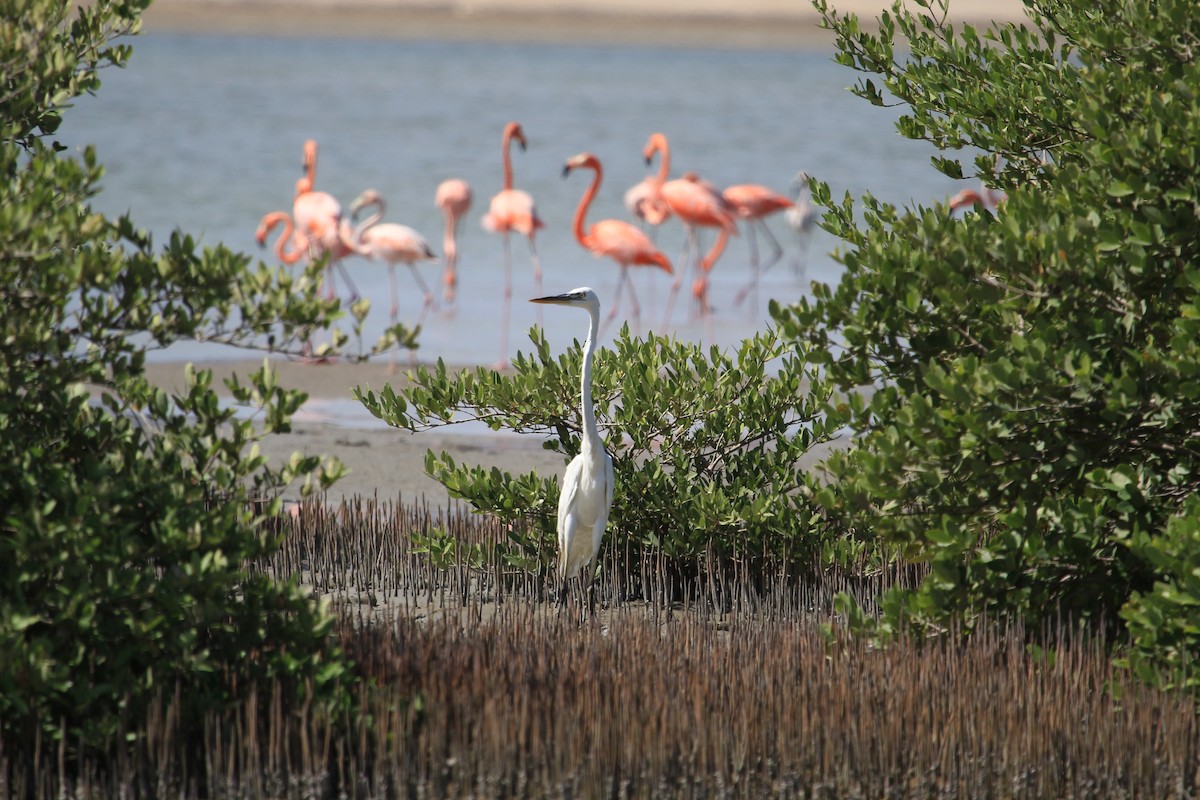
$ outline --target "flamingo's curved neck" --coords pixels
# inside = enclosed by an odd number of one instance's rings
[[[310,190],[315,186],[316,166],[316,153],[315,148],[306,151],[305,156],[305,166],[307,182]]]
[[[360,252],[362,247],[362,238],[367,230],[381,221],[386,213],[386,201],[381,197],[375,197],[363,204],[373,206],[375,210],[355,226],[350,234],[350,240],[346,241],[343,234],[343,244],[353,251]]]
[[[598,191],[602,178],[602,169],[598,162],[587,165],[594,169],[595,174],[590,185],[581,198],[576,210],[573,221],[573,230],[575,237],[580,244],[587,248],[585,240],[586,236],[585,218],[590,205]]]
[[[513,181],[513,177],[510,152],[511,148],[512,131],[506,129],[503,136],[502,145],[503,162],[504,178],[503,189],[507,191],[512,189]]]
[[[661,186],[668,179],[670,167],[670,153],[668,145],[665,140],[659,140],[657,148],[661,158],[659,172],[656,178],[656,183]]]
[[[275,252],[280,261],[286,264],[294,264],[304,256],[307,246],[302,237],[298,233],[294,238],[295,228],[291,216],[282,213],[275,224],[282,223],[283,229],[275,244]],[[287,249],[290,242],[291,250]]]

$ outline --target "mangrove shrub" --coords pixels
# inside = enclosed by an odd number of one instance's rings
[[[318,263],[292,275],[218,246],[204,249],[180,231],[158,246],[127,217],[109,219],[89,206],[103,173],[91,148],[71,157],[53,138],[73,97],[98,90],[101,67],[125,65],[131,48],[118,40],[136,32],[146,0],[101,0],[81,6],[49,0],[4,0],[0,23],[0,175],[0,580],[0,737],[9,758],[25,747],[60,753],[50,742],[101,747],[159,696],[179,693],[183,711],[215,708],[259,681],[279,679],[285,690],[329,696],[345,664],[328,637],[332,619],[295,584],[248,576],[243,565],[278,546],[268,523],[278,512],[277,490],[296,479],[314,488],[328,485],[342,471],[338,462],[299,457],[270,468],[253,445],[268,432],[284,431],[304,396],[278,386],[269,367],[229,384],[235,402],[258,409],[254,421],[218,400],[209,373],[189,370],[186,390],[173,395],[149,385],[143,373],[147,352],[187,339],[297,353],[312,332],[330,328],[341,308],[317,295]]]
[[[1029,0],[1029,23],[956,28],[946,21],[946,3],[933,0],[883,13],[877,32],[819,2],[826,24],[837,35],[838,61],[865,74],[853,91],[876,105],[900,104],[899,132],[939,148],[933,164],[950,177],[969,176],[1007,195],[1001,205],[955,215],[938,202],[900,209],[873,199],[833,201],[828,186],[816,186],[829,229],[845,241],[841,283],[818,288],[816,298],[774,310],[786,337],[803,342],[829,379],[845,390],[869,387],[836,410],[855,431],[856,447],[829,460],[836,484],[823,496],[827,507],[877,542],[931,567],[919,589],[894,591],[883,601],[883,628],[913,625],[935,631],[990,615],[1017,614],[1036,626],[1066,617],[1112,628],[1127,624],[1139,670],[1148,678],[1186,679],[1180,669],[1200,646],[1200,629],[1177,614],[1200,603],[1194,574],[1197,505],[1189,501],[1200,484],[1200,178],[1200,15],[1189,0]]]
[[[616,490],[604,544],[622,559],[661,555],[684,584],[702,562],[752,578],[767,569],[809,569],[818,563],[827,543],[825,520],[811,500],[819,482],[805,459],[812,447],[833,438],[820,414],[829,392],[771,329],[747,340],[733,353],[652,335],[644,339],[630,337],[626,326],[611,347],[596,351],[592,389],[600,431],[614,462]],[[511,375],[484,368],[453,371],[443,364],[416,369],[407,388],[359,395],[369,410],[392,426],[416,431],[468,422],[543,437],[545,447],[564,454],[564,466],[580,449],[579,386],[582,349],[578,341],[556,358],[539,329],[530,331],[535,352],[515,358]],[[513,534],[508,559],[524,569],[545,570],[554,560],[558,475],[513,474],[457,462],[446,454],[428,453],[427,471],[474,508],[506,519],[531,521],[534,535]],[[639,575],[639,563],[626,563],[623,575]],[[632,576],[631,593],[644,590]]]

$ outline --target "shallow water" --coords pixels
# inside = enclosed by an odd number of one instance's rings
[[[320,141],[317,187],[334,193],[346,207],[363,188],[375,187],[388,198],[387,218],[420,230],[440,254],[443,222],[433,203],[434,189],[445,177],[465,177],[475,189],[475,205],[459,230],[460,290],[456,308],[431,314],[422,333],[420,357],[458,363],[493,363],[498,357],[503,277],[501,240],[481,229],[479,221],[502,179],[499,140],[505,122],[520,120],[529,139],[529,150],[512,154],[517,186],[531,192],[548,227],[537,238],[548,294],[590,284],[610,303],[618,270],[584,252],[571,236],[571,218],[589,175],[560,176],[565,158],[587,149],[600,156],[606,177],[588,220],[626,216],[620,196],[647,173],[640,152],[650,132],[663,131],[671,139],[674,176],[692,169],[716,184],[759,182],[782,192],[801,169],[830,183],[836,197],[866,193],[900,204],[942,201],[958,187],[929,166],[930,147],[902,139],[893,127],[896,111],[875,108],[846,91],[857,75],[833,63],[831,52],[808,49],[763,51],[599,46],[420,42],[149,34],[133,39],[134,54],[128,69],[105,72],[102,90],[67,113],[59,136],[73,147],[94,143],[107,173],[95,206],[109,213],[129,212],[162,243],[174,227],[249,253],[259,253],[252,234],[263,213],[289,207],[306,137]],[[830,254],[839,243],[818,229],[809,244],[804,275],[787,265],[796,249],[782,218],[769,223],[789,253],[765,278],[757,309],[732,307],[733,296],[749,275],[747,237],[732,240],[713,274],[711,319],[689,318],[686,280],[669,329],[681,338],[730,346],[767,323],[767,297],[790,301],[809,291],[809,280],[835,281],[840,268]],[[525,333],[541,313],[550,343],[557,351],[584,335],[586,320],[580,312],[525,303],[534,293],[527,245],[517,237],[512,244],[514,292],[509,354],[529,349]],[[373,300],[368,342],[385,326],[390,303],[386,268],[353,258],[347,263],[358,289]],[[660,329],[670,278],[659,271],[634,272],[643,310],[642,330]],[[213,345],[185,344],[157,357],[193,359],[240,355]],[[407,271],[400,267],[401,319],[415,320],[421,300]],[[681,227],[669,222],[656,235],[664,252],[677,263],[684,242]],[[427,264],[422,273],[436,287],[441,265]]]

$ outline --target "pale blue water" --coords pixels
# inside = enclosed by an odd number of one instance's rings
[[[895,111],[873,108],[846,91],[856,75],[832,62],[832,51],[771,51],[380,41],[149,34],[133,39],[134,54],[128,69],[105,72],[102,90],[67,113],[60,134],[69,145],[95,144],[107,174],[96,204],[103,212],[125,212],[162,242],[174,227],[258,255],[252,233],[264,212],[289,208],[306,137],[320,141],[317,185],[348,204],[363,188],[376,187],[389,199],[387,218],[421,230],[440,254],[442,220],[432,201],[435,188],[444,177],[465,177],[475,190],[475,205],[460,229],[460,293],[455,311],[431,316],[423,331],[421,357],[459,363],[493,363],[498,357],[503,275],[500,238],[482,231],[479,220],[501,182],[500,133],[507,120],[520,120],[530,141],[527,152],[513,151],[516,185],[532,193],[548,226],[538,237],[547,294],[590,284],[608,301],[616,286],[617,268],[584,252],[573,239],[569,221],[590,175],[560,176],[565,158],[586,149],[598,154],[605,167],[605,182],[588,218],[626,217],[620,195],[647,174],[640,152],[650,132],[663,131],[671,139],[674,175],[692,169],[718,185],[759,182],[782,192],[801,168],[830,183],[836,197],[866,193],[900,204],[942,201],[958,187],[929,166],[930,147],[902,139],[893,129]],[[730,346],[767,323],[766,298],[791,300],[808,291],[808,280],[836,281],[839,268],[829,254],[839,243],[819,229],[810,243],[807,274],[797,277],[784,261],[765,280],[757,312],[732,308],[732,296],[748,277],[745,237],[733,240],[712,275],[715,315],[707,322],[688,320],[686,285],[670,328],[678,337]],[[538,319],[527,247],[518,237],[513,241],[514,295],[510,352],[529,347],[524,331]],[[347,262],[359,289],[375,303],[368,332],[372,342],[387,321],[389,299],[386,268],[353,259]],[[643,327],[659,330],[669,277],[649,271],[634,274],[644,308]],[[584,334],[585,316],[575,310],[547,307],[542,316],[552,346],[559,351]],[[660,247],[676,262],[684,240],[681,227],[670,222],[657,234]],[[402,318],[414,319],[421,301],[401,267]],[[215,346],[184,345],[166,352],[170,359],[226,356]],[[769,225],[791,253],[793,246],[782,218]],[[440,264],[423,269],[429,283],[438,285]]]

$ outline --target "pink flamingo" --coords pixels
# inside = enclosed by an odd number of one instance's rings
[[[670,163],[668,142],[662,133],[654,133],[649,140],[664,154],[657,174],[648,176],[625,192],[623,199],[624,205],[633,216],[653,226],[660,225],[672,216],[671,209],[662,196],[661,189],[668,179]],[[648,167],[651,162],[653,151],[649,142],[644,151],[644,157]]]
[[[717,237],[711,249],[693,268],[699,275],[693,285],[693,293],[703,315],[711,311],[707,301],[708,273],[724,250],[729,234],[737,235],[736,218],[726,202],[713,187],[692,174],[684,178],[666,181],[670,166],[670,149],[665,134],[653,133],[642,152],[648,164],[656,152],[661,155],[660,171],[656,178],[661,196],[671,211],[684,224],[687,234],[687,252],[698,254],[697,227],[715,227],[719,229]],[[681,272],[673,283],[663,327],[669,322],[676,293],[681,286],[683,277]]]
[[[964,189],[955,194],[948,203],[951,214],[962,208],[976,208],[996,210],[1002,205],[1006,198],[1003,192],[981,184],[981,191],[970,189]]]
[[[659,189],[661,182],[657,176],[649,176],[640,182],[629,188],[623,196],[623,204],[631,215],[656,229],[671,216],[671,211],[662,198]]]
[[[455,299],[457,280],[457,250],[456,235],[459,220],[469,211],[472,201],[472,192],[468,183],[461,179],[449,179],[442,182],[437,188],[435,195],[435,206],[443,212],[445,219],[445,228],[443,240],[444,271],[443,276],[443,300],[447,303],[453,303]]]
[[[388,265],[392,302],[390,316],[393,323],[397,320],[399,305],[399,296],[394,266],[399,263],[406,264],[423,293],[424,303],[420,319],[417,324],[421,324],[430,308],[434,306],[434,297],[415,266],[416,261],[436,259],[436,255],[424,237],[412,228],[398,224],[381,222],[386,210],[385,199],[375,189],[367,189],[358,196],[351,205],[351,217],[356,218],[360,210],[367,206],[375,206],[375,211],[356,225],[345,245],[350,250],[371,260],[380,261]]]
[[[528,238],[533,267],[536,293],[541,294],[541,270],[536,251],[535,238],[537,230],[544,227],[544,222],[539,217],[532,197],[526,192],[513,188],[513,176],[511,163],[510,144],[514,139],[524,151],[527,145],[521,126],[515,122],[508,122],[502,136],[502,151],[504,175],[503,189],[491,199],[489,210],[482,220],[482,225],[486,231],[503,234],[505,279],[504,304],[501,343],[502,356],[500,366],[507,362],[507,343],[512,290],[509,238],[510,231],[517,231]]]
[[[274,246],[274,251],[278,259],[283,263],[288,265],[295,264],[308,254],[308,243],[302,234],[297,234],[294,229],[294,225],[291,215],[284,211],[274,211],[263,216],[256,231],[255,238],[260,247],[265,247],[269,236],[274,229],[282,224],[284,227]]]
[[[351,293],[351,301],[358,300],[359,294],[341,260],[353,252],[344,246],[342,206],[330,193],[314,190],[316,173],[317,145],[316,140],[308,139],[304,145],[304,162],[305,176],[297,181],[292,213],[297,237],[302,236],[307,242],[311,257],[315,259],[323,255],[328,255],[327,276],[327,296],[332,298],[334,294],[334,270],[339,270]]]
[[[766,273],[782,256],[783,250],[765,222],[766,217],[794,206],[793,201],[759,184],[738,184],[726,188],[722,193],[723,198],[733,208],[736,215],[746,222],[751,253],[750,261],[752,272],[750,280],[735,296],[734,306],[740,305],[747,293],[756,288],[761,275]],[[774,253],[768,262],[760,267],[755,231],[761,228]]]
[[[601,184],[603,172],[600,162],[593,154],[584,152],[567,160],[563,170],[564,178],[575,168],[586,168],[594,170],[594,178],[582,197],[574,215],[573,232],[579,243],[596,257],[606,256],[616,261],[620,268],[620,275],[613,307],[606,321],[606,325],[616,316],[622,287],[628,283],[635,325],[640,318],[640,309],[632,283],[628,279],[628,266],[633,265],[657,266],[669,273],[673,272],[670,261],[653,244],[645,233],[630,223],[614,219],[600,220],[587,229],[583,220]]]

